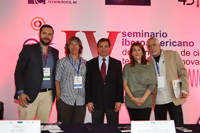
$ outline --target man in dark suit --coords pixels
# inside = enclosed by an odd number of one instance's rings
[[[54,48],[49,46],[52,40],[54,32],[53,28],[49,25],[43,25],[40,29],[39,35],[40,39],[39,43],[31,45],[25,45],[19,55],[15,72],[15,78],[16,92],[14,98],[19,99],[19,103],[20,119],[34,119],[36,114],[36,119],[40,119],[42,124],[48,122],[52,104],[55,98],[55,79],[54,81],[56,63],[58,59],[58,50],[54,49]]]
[[[118,120],[119,110],[123,101],[123,95],[122,74],[122,67],[121,62],[109,56],[110,47],[111,45],[109,39],[108,39],[103,38],[99,40],[97,45],[98,49],[99,56],[87,62],[86,65],[87,70],[86,73],[86,82],[85,86],[86,92],[86,103],[88,104],[88,108],[91,113],[92,111],[92,123],[103,123],[104,113],[106,113],[107,119],[107,123],[118,123]]]

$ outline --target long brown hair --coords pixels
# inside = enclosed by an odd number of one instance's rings
[[[141,64],[146,65],[147,61],[146,58],[146,54],[144,48],[142,44],[138,42],[136,42],[132,44],[129,51],[130,63],[130,65],[134,67],[135,66],[135,62],[137,62],[134,58],[132,54],[133,48],[135,46],[139,46],[137,47],[141,48],[143,54],[141,60]]]

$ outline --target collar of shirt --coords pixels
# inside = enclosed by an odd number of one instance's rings
[[[68,57],[69,56],[71,62],[75,65],[79,65],[79,61],[81,58],[79,54],[79,56],[76,60],[76,62],[74,62],[73,58],[69,53]]]
[[[159,74],[165,76],[167,76],[163,73],[165,73],[165,61],[163,51],[161,48],[161,52],[159,62],[156,62],[156,61],[152,55],[152,57],[156,71],[158,77],[158,69],[159,69]],[[157,68],[157,67],[158,67],[158,68]]]
[[[161,54],[160,55],[156,57],[152,56],[152,58],[153,60],[159,62],[160,58],[164,56],[163,54],[163,50],[161,48],[160,51],[161,49]],[[157,59],[156,60],[156,58],[157,58]],[[159,61],[157,61],[157,60],[158,60]]]
[[[99,69],[101,72],[101,68],[103,61],[103,56],[102,58],[99,54],[98,61],[99,65]],[[109,61],[109,55],[105,57],[106,61],[105,59],[106,67],[106,75],[107,73]]]
[[[160,63],[164,64],[165,60],[163,50],[161,50],[160,60],[159,64]]]
[[[40,43],[39,43],[41,50],[41,52],[43,52],[43,48]],[[48,47],[49,53],[51,51],[51,47]]]

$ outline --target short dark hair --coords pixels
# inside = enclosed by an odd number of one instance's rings
[[[44,27],[45,28],[51,28],[53,30],[53,34],[54,34],[54,30],[53,27],[47,24],[43,25],[40,27],[40,29],[39,33],[41,33]]]
[[[110,48],[111,45],[110,40],[106,38],[102,38],[98,41],[97,46],[98,47],[99,47],[99,43],[102,42],[107,41],[109,45]]]
[[[72,38],[69,38],[65,46],[65,52],[66,54],[70,54],[70,52],[69,48],[68,48],[72,41],[74,41],[78,43],[79,45],[79,54],[81,54],[83,49],[82,43],[80,39],[78,37],[74,36],[70,37]]]
[[[133,67],[135,66],[135,62],[137,62],[134,58],[132,54],[133,48],[135,46],[139,46],[137,47],[141,48],[143,54],[141,60],[141,64],[146,65],[147,62],[146,57],[146,53],[143,46],[140,42],[136,42],[132,44],[129,51],[130,62],[130,66],[134,66]]]

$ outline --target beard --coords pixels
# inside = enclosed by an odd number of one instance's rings
[[[51,42],[51,40],[47,38],[40,38],[40,42],[45,45],[49,45]],[[47,43],[46,41],[45,43],[44,39],[48,39]]]
[[[153,50],[150,51],[151,55],[155,55],[159,52],[157,52]]]
[[[159,53],[155,52],[153,53],[151,54],[153,55],[157,55]]]

